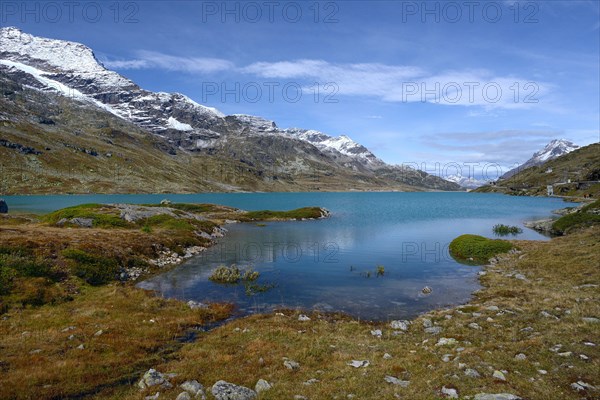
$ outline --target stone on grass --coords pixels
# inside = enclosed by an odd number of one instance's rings
[[[181,392],[176,398],[176,400],[192,400],[192,399],[190,395],[188,392]]]
[[[453,338],[447,338],[443,337],[439,339],[435,346],[440,346],[453,345],[457,344],[457,340]]]
[[[522,398],[518,396],[512,394],[506,393],[494,394],[480,393],[475,395],[474,400],[522,400]]]
[[[521,353],[518,354],[514,356],[515,360],[517,360],[521,361],[526,359],[528,357],[525,354]]]
[[[267,381],[263,379],[259,379],[256,384],[255,386],[255,390],[259,395],[262,391],[263,392],[270,390],[272,387],[272,385]]]
[[[506,381],[506,377],[505,377],[504,373],[498,370],[495,370],[493,373],[493,378],[498,379],[496,380]]]
[[[283,364],[285,367],[291,370],[296,370],[300,368],[300,364],[298,362],[291,360],[285,360]]]
[[[592,385],[580,380],[576,382],[571,384],[571,388],[576,391],[595,391],[599,389]]]
[[[584,317],[581,319],[585,322],[590,323],[600,323],[600,319],[593,317]]]
[[[451,388],[447,388],[444,386],[443,388],[442,386],[441,392],[444,397],[453,399],[457,399],[459,398],[457,389]]]
[[[383,359],[390,359],[393,357],[388,353],[386,353],[383,355]]]
[[[407,331],[409,329],[410,321],[404,320],[393,320],[395,321],[391,321],[390,326],[393,329],[398,329],[403,331]]]
[[[438,326],[433,326],[424,329],[425,333],[436,335],[441,333],[443,330],[443,328]]]
[[[482,329],[481,326],[476,323],[473,322],[473,323],[468,324],[468,327],[472,329],[480,330]]]
[[[230,383],[221,380],[212,385],[211,392],[216,400],[251,400],[256,398],[257,396],[256,392],[248,388]]]
[[[371,363],[367,360],[353,360],[350,362],[346,364],[355,368],[365,368],[369,366],[370,364]]]
[[[371,335],[375,336],[376,337],[381,337],[382,335],[382,331],[378,329],[374,330],[371,330]]]
[[[143,376],[138,385],[139,389],[144,389],[155,386],[160,385],[164,387],[171,387],[171,384],[167,380],[163,374],[159,372],[154,369],[149,369]]]
[[[404,388],[408,387],[410,383],[410,381],[404,381],[392,376],[385,376],[384,380],[389,383],[391,384],[400,386]]]
[[[191,395],[198,398],[205,398],[204,389],[203,385],[201,384],[197,381],[195,380],[191,380],[193,381],[186,381],[180,385],[180,387]]]
[[[479,378],[480,376],[479,372],[477,370],[470,368],[466,368],[468,369],[465,369],[464,373],[467,377],[474,378]]]
[[[310,321],[311,319],[307,315],[301,314],[300,314],[298,318],[298,321],[304,322],[306,321]]]

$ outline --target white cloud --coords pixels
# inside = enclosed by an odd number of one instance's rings
[[[174,56],[152,51],[138,51],[136,60],[110,61],[104,63],[109,67],[121,69],[133,69],[150,68],[202,74],[230,71],[270,80],[294,80],[299,84],[306,87],[313,87],[316,82],[320,85],[334,84],[340,96],[364,96],[375,97],[382,101],[398,103],[413,103],[417,102],[447,105],[480,106],[487,110],[500,109],[518,109],[534,107],[546,95],[551,91],[551,84],[515,76],[499,76],[488,70],[451,70],[438,73],[431,73],[418,66],[402,65],[389,65],[377,63],[331,63],[325,60],[303,59],[292,61],[266,62],[258,62],[238,68],[230,61],[216,58],[184,57]]]

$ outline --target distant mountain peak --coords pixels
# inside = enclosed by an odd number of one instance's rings
[[[531,167],[541,165],[548,161],[569,153],[579,148],[579,146],[568,140],[560,138],[562,139],[554,139],[547,144],[544,148],[534,153],[532,157],[523,164],[513,169],[502,175],[501,179],[507,179],[519,172]]]

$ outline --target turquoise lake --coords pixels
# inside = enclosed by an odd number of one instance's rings
[[[46,212],[73,205],[92,202],[109,203],[157,203],[166,198],[174,202],[205,202],[222,204],[249,210],[271,209],[284,210],[307,206],[323,206],[332,212],[331,218],[323,220],[267,223],[264,227],[253,224],[228,224],[227,235],[205,252],[168,272],[137,284],[142,288],[154,290],[166,297],[205,302],[231,302],[236,303],[238,315],[269,311],[278,308],[296,308],[346,312],[360,319],[379,320],[407,318],[432,309],[466,302],[479,287],[477,275],[481,268],[456,263],[448,254],[448,244],[455,237],[466,233],[477,234],[493,238],[492,226],[499,223],[521,226],[523,233],[509,238],[543,240],[547,238],[523,226],[524,221],[548,217],[552,210],[568,206],[559,198],[516,197],[492,194],[456,193],[394,193],[254,193],[230,194],[158,195],[5,196],[11,210],[35,212]],[[261,274],[256,284],[271,288],[264,292],[249,292],[243,284],[232,286],[213,283],[208,278],[216,266],[234,264],[242,268],[250,266]],[[434,289],[430,295],[422,295],[421,290],[425,285]],[[384,266],[384,276],[377,276],[377,266]]]

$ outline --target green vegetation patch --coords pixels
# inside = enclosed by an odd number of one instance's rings
[[[131,224],[121,218],[114,212],[112,207],[98,204],[85,204],[77,206],[65,208],[51,213],[43,217],[43,221],[50,224],[55,225],[64,220],[69,221],[75,218],[87,219],[91,219],[93,227],[98,228],[126,228],[131,227]],[[67,223],[65,224],[72,226],[72,224]]]
[[[516,226],[511,226],[500,224],[498,224],[493,227],[493,231],[496,235],[500,236],[515,235],[522,233],[522,229]]]
[[[237,266],[233,265],[229,267],[224,265],[223,265],[216,268],[208,279],[214,282],[222,284],[236,284],[241,281],[248,282],[252,282],[259,278],[260,273],[249,268],[245,270],[240,270]]]
[[[258,211],[249,211],[242,215],[241,220],[255,221],[259,220],[263,221],[268,220],[277,220],[300,219],[314,219],[322,217],[324,211],[319,207],[306,207],[288,211],[272,211],[268,210]]]
[[[0,246],[0,295],[5,295],[9,293],[13,287],[14,280],[19,277],[38,278],[46,278],[52,281],[58,281],[62,276],[58,271],[54,269],[50,263],[36,256],[32,250],[24,247]]]
[[[507,252],[515,247],[508,241],[497,239],[490,239],[477,235],[465,234],[456,238],[451,242],[449,247],[450,253],[457,261],[471,261],[478,264],[484,264],[491,258],[498,254]]]
[[[63,257],[64,257],[72,262],[72,273],[84,280],[91,285],[96,286],[107,283],[116,279],[119,272],[120,268],[116,260],[96,255],[90,254],[82,250],[76,249],[67,249],[62,252]]]
[[[566,234],[573,230],[594,225],[600,223],[600,200],[596,200],[596,201],[584,207],[579,211],[571,214],[564,215],[553,223],[552,228],[555,233],[560,234]]]

